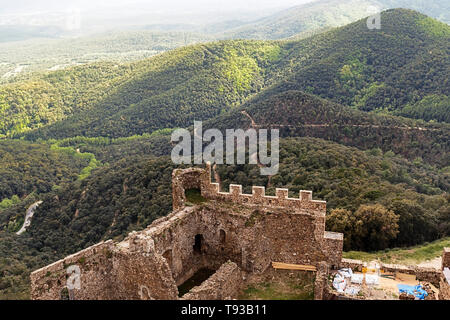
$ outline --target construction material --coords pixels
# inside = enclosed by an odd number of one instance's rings
[[[296,270],[307,271],[317,272],[317,268],[314,266],[310,265],[306,265],[290,264],[278,262],[272,262],[272,267],[275,269]]]
[[[414,295],[416,299],[420,300],[424,300],[427,295],[428,297],[428,294],[421,285],[412,286],[408,285],[398,284],[397,286],[399,290],[400,293],[405,293],[408,295]]]
[[[347,283],[347,282],[344,277],[344,276],[338,273],[337,273],[334,278],[333,282],[333,286],[338,292],[343,293],[345,290]]]
[[[366,274],[365,276],[365,280],[367,285],[378,285],[379,283],[379,278],[377,274]]]
[[[356,284],[361,284],[363,283],[364,275],[362,274],[353,274],[351,278],[351,283]]]

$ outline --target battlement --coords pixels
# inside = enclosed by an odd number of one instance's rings
[[[246,194],[242,192],[243,185],[229,184],[229,192],[224,192],[220,190],[220,185],[211,181],[211,164],[207,163],[205,169],[193,168],[183,170],[179,169],[174,171],[172,182],[173,188],[174,206],[174,210],[178,210],[182,208],[186,200],[183,191],[192,188],[196,188],[200,190],[203,197],[210,200],[229,201],[234,203],[270,207],[282,207],[302,213],[306,212],[319,216],[325,216],[326,212],[326,201],[316,200],[312,200],[312,191],[300,190],[298,198],[289,198],[289,189],[277,188],[274,196],[266,195],[265,187],[261,186],[252,186],[252,194]]]
[[[300,190],[298,198],[291,198],[288,196],[289,190],[282,188],[276,188],[275,196],[265,195],[265,187],[261,186],[252,186],[252,194],[246,194],[242,192],[242,185],[229,184],[229,192],[223,192],[219,190],[219,183],[210,183],[210,190],[206,193],[206,197],[210,199],[225,201],[230,201],[241,204],[247,204],[270,207],[283,207],[300,211],[306,211],[313,212],[318,215],[325,215],[326,209],[326,201],[312,200],[312,191]]]
[[[274,196],[266,195],[265,187],[253,186],[251,194],[243,193],[242,185],[230,184],[228,193],[221,191],[219,184],[211,181],[211,167],[208,163],[205,168],[175,169],[172,174],[173,202],[173,212],[155,221],[144,230],[131,232],[122,242],[107,241],[99,243],[31,273],[32,299],[179,299],[178,287],[201,269],[217,270],[214,276],[186,295],[186,299],[235,297],[243,280],[241,271],[251,274],[259,274],[270,268],[272,260],[286,263],[319,266],[322,262],[332,267],[339,265],[342,257],[343,235],[325,231],[326,202],[312,199],[312,191],[299,191],[299,196],[290,198],[288,189],[277,188]],[[186,194],[192,202],[202,197],[210,202],[205,206],[186,206]],[[74,280],[79,286],[72,286]]]

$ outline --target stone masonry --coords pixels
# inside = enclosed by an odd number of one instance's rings
[[[211,182],[211,168],[209,164],[204,168],[175,169],[172,176],[173,200],[173,212],[167,216],[156,220],[144,230],[130,233],[124,241],[116,243],[110,240],[95,245],[33,272],[31,276],[31,299],[179,299],[178,287],[202,268],[217,270],[209,279],[186,294],[182,299],[234,299],[242,285],[243,275],[263,273],[273,261],[295,264],[316,265],[321,283],[325,281],[327,269],[340,266],[342,257],[343,235],[325,231],[326,202],[313,200],[311,191],[300,191],[299,198],[288,198],[288,189],[276,189],[276,196],[265,196],[265,187],[253,187],[252,194],[243,194],[241,185],[230,185],[230,192],[221,192],[218,184]],[[205,201],[190,206],[186,198],[185,190],[196,189]],[[317,299],[321,297],[320,289],[316,292]]]
[[[440,286],[439,299],[442,300],[450,300],[450,248],[444,248],[442,259],[442,272],[440,282]]]

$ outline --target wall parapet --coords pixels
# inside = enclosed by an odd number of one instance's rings
[[[284,188],[276,188],[275,196],[266,195],[266,191],[264,186],[252,186],[252,194],[246,194],[242,192],[243,188],[242,185],[232,184],[229,185],[229,192],[221,192],[219,183],[211,182],[211,164],[208,162],[205,169],[197,168],[177,169],[173,171],[172,178],[173,200],[173,210],[177,211],[184,207],[186,202],[184,191],[191,188],[200,189],[201,195],[206,199],[232,202],[238,204],[255,205],[269,207],[277,207],[288,208],[301,213],[307,213],[323,217],[326,215],[326,201],[312,199],[312,191],[304,190],[299,190],[299,196],[294,198],[289,198],[289,190]]]
[[[316,215],[325,216],[326,212],[326,201],[316,200],[312,200],[312,191],[300,190],[298,198],[291,198],[288,196],[289,190],[282,188],[276,188],[275,196],[270,196],[265,194],[265,187],[261,186],[252,186],[252,194],[246,194],[242,192],[242,185],[230,184],[229,187],[229,192],[224,192],[219,190],[220,187],[218,183],[210,183],[208,190],[204,194],[205,198],[223,201],[231,201],[235,203],[242,204],[257,205],[271,207],[281,207],[290,208],[299,211],[307,211],[314,212]]]
[[[105,242],[101,242],[55,262],[47,266],[32,272],[30,276],[31,282],[31,299],[53,300],[66,299],[87,300],[94,299],[107,299],[110,295],[110,287],[113,285],[110,278],[112,266],[112,262],[111,258],[114,250],[114,243],[111,239]],[[69,283],[74,286],[69,286]]]
[[[100,252],[100,250],[105,249],[111,249],[115,245],[112,239],[105,241],[101,242],[84,249],[48,265],[36,270],[31,273],[31,279],[37,279],[42,277],[48,272],[54,272],[62,270],[67,268],[67,266],[78,263],[81,258],[85,258],[93,256]]]

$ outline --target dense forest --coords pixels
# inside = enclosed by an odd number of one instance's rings
[[[278,88],[275,90],[268,90],[239,107],[204,123],[204,128],[217,128],[221,129],[242,127],[247,128],[252,126],[252,121],[241,113],[245,111],[257,126],[263,128],[280,128],[280,135],[286,137],[301,136],[310,136],[338,142],[345,145],[354,146],[364,149],[380,148],[385,152],[392,151],[412,160],[421,159],[429,163],[447,166],[450,162],[449,154],[450,142],[448,138],[450,134],[450,124],[428,124],[388,115],[370,114],[334,103],[300,91],[286,91],[281,94]]]
[[[346,249],[374,250],[388,247],[410,245],[430,241],[449,234],[449,200],[450,177],[448,172],[417,161],[409,161],[391,151],[387,152],[375,149],[365,151],[316,138],[282,138],[280,154],[280,172],[269,179],[259,175],[259,168],[254,165],[243,165],[237,166],[219,165],[217,171],[221,178],[223,190],[227,190],[230,183],[242,183],[245,192],[250,192],[251,185],[265,185],[269,194],[274,194],[276,187],[287,187],[294,197],[302,188],[314,191],[314,198],[326,200],[330,217],[338,216],[337,222],[332,218],[327,225],[329,229],[346,233]],[[21,246],[15,261],[11,256],[11,249],[2,252],[6,260],[0,267],[0,271],[9,276],[3,286],[3,294],[13,294],[16,281],[26,289],[28,267],[32,269],[104,239],[120,239],[130,231],[144,228],[156,218],[168,214],[171,209],[171,173],[174,167],[168,157],[138,154],[147,149],[163,154],[164,150],[157,147],[161,140],[167,139],[166,135],[137,137],[120,140],[78,138],[61,142],[61,144],[97,151],[99,159],[106,160],[114,153],[114,163],[105,163],[85,178],[38,196],[44,202],[36,211],[31,226],[27,232],[19,237],[11,235],[7,227],[27,210],[24,201],[2,211],[0,218],[0,236]],[[365,206],[379,205],[383,210],[394,213],[387,222],[394,224],[395,235],[384,239],[360,241],[351,222],[343,224],[345,214],[356,212]],[[30,265],[25,266],[20,257]],[[376,226],[368,231],[377,231]]]
[[[48,145],[16,140],[0,140],[0,203],[8,198],[15,196],[22,198],[27,196],[32,193],[45,193],[50,191],[56,186],[76,180],[81,170],[88,165],[88,161],[81,155],[73,157],[67,153],[54,150]]]
[[[384,28],[377,33],[367,29],[365,20],[303,40],[278,42],[254,41],[224,41],[185,47],[159,55],[154,58],[128,64],[105,63],[81,66],[52,73],[28,80],[0,87],[0,134],[12,137],[25,134],[28,140],[83,136],[124,137],[170,127],[184,127],[190,125],[194,119],[205,120],[216,116],[267,90],[301,90],[364,111],[402,115],[425,120],[446,121],[448,112],[447,97],[450,87],[448,80],[449,68],[447,53],[449,49],[450,27],[418,13],[404,9],[385,11],[382,16]],[[428,108],[433,108],[433,113],[423,113]]]
[[[450,72],[448,60],[450,26],[409,10],[388,10],[382,14],[383,27],[378,33],[368,29],[365,20],[297,42],[292,42],[291,55],[282,61],[288,71],[289,88],[302,90],[364,111],[374,111],[388,113],[400,110],[409,104],[413,104],[431,95],[447,95],[450,90],[450,85],[447,76]],[[435,120],[445,119],[445,113],[436,116]],[[442,113],[449,110],[442,108]]]
[[[281,137],[279,173],[271,177],[261,176],[256,165],[220,165],[216,167],[225,191],[230,183],[242,184],[248,193],[252,185],[265,185],[270,195],[279,187],[288,187],[293,197],[300,190],[313,190],[315,199],[327,200],[327,229],[345,233],[345,249],[370,251],[419,244],[450,235],[450,131],[448,101],[450,65],[448,59],[450,27],[411,10],[387,10],[382,16],[383,28],[379,31],[368,30],[364,20],[305,39],[282,41],[231,40],[186,46],[137,62],[98,62],[45,73],[37,73],[0,86],[0,298],[29,298],[29,272],[101,240],[122,238],[131,231],[143,229],[155,219],[171,211],[171,172],[175,167],[170,160],[172,130],[179,127],[191,128],[194,120],[204,120],[203,128],[279,128]],[[21,236],[14,233],[21,227],[27,207],[38,200],[44,201],[36,210],[30,227]]]
[[[36,39],[18,42],[8,42],[2,43],[0,38],[0,83],[11,82],[27,78],[32,73],[47,71],[54,71],[83,64],[103,61],[122,62],[140,60],[171,49],[195,43],[214,40],[213,36],[189,32],[180,32],[139,30],[137,31],[112,31],[105,33],[76,38]]]

